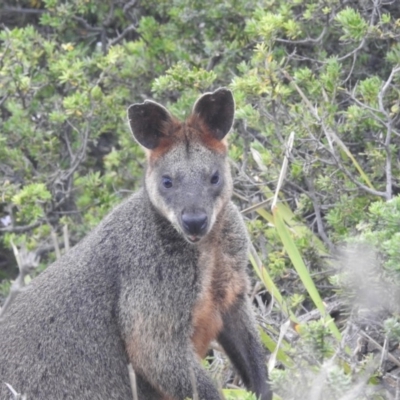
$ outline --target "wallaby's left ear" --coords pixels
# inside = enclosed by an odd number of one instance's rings
[[[195,104],[193,110],[193,115],[200,119],[208,128],[214,138],[220,141],[224,138],[231,128],[233,123],[235,104],[232,93],[229,89],[221,88],[211,93],[207,93],[200,97]]]

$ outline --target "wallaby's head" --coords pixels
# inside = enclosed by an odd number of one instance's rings
[[[200,97],[195,104],[191,115],[184,124],[178,121],[162,106],[152,101],[131,105],[128,110],[129,123],[135,139],[146,149],[148,164],[145,180],[145,186],[152,203],[161,214],[165,216],[188,241],[193,243],[199,241],[210,232],[219,214],[230,198],[232,190],[232,181],[227,158],[227,145],[224,139],[232,126],[234,115],[234,99],[229,89],[221,88],[212,93],[207,93]]]

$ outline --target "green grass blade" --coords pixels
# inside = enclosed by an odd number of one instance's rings
[[[275,342],[265,331],[261,330],[260,331],[260,337],[262,342],[267,349],[272,353],[274,353],[276,349],[277,344]],[[276,358],[283,364],[287,367],[290,368],[294,367],[295,365],[293,361],[285,352],[282,348],[279,348],[276,354]]]
[[[252,247],[249,256],[250,261],[256,273],[266,288],[273,297],[280,307],[283,313],[289,318],[291,314],[286,305],[277,287],[270,276],[268,272],[259,259],[253,246]]]
[[[318,291],[310,275],[299,251],[277,207],[274,207],[273,212],[275,226],[285,249],[302,282],[318,310],[319,310],[324,318],[329,317],[326,312],[326,310]],[[341,341],[341,336],[340,332],[333,321],[329,325],[332,332],[337,339]]]
[[[331,133],[334,138],[335,138],[336,142],[340,147],[349,159],[350,159],[362,178],[365,182],[369,188],[375,190],[374,186],[373,186],[368,177],[357,161],[353,155],[347,147],[337,135]]]

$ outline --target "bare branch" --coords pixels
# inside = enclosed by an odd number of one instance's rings
[[[27,14],[40,14],[40,15],[49,11],[45,10],[31,8],[11,7],[2,7],[4,8],[0,9],[0,14],[10,13]]]
[[[63,236],[64,242],[65,252],[68,252],[70,248],[70,242],[69,235],[68,226],[67,224],[63,226]]]
[[[375,196],[381,197],[385,198],[386,194],[385,192],[375,190],[365,185],[360,182],[344,167],[343,163],[339,162],[339,161],[335,155],[336,154],[332,154],[335,160],[336,164],[341,171],[345,173],[348,178],[358,187],[366,192]]]
[[[8,233],[6,232],[15,233],[23,233],[32,230],[36,228],[42,224],[42,221],[38,221],[30,225],[22,226],[16,226],[10,227],[0,228],[0,233]]]
[[[353,55],[353,59],[351,67],[349,72],[346,78],[343,82],[342,80],[342,86],[344,86],[349,80],[352,77],[354,68],[356,63],[357,58],[357,54],[355,52]]]
[[[276,40],[277,42],[293,44],[305,44],[314,43],[312,44],[320,43],[322,40],[327,30],[327,26],[326,28],[325,26],[318,38],[310,38],[298,40],[290,40],[278,38]]]
[[[2,106],[7,99],[8,98],[8,94],[6,94],[0,101],[0,108]],[[0,61],[1,63],[1,59]]]
[[[394,78],[395,75],[400,72],[400,66],[397,67],[392,69],[392,70],[389,77],[383,86],[378,95],[378,100],[380,111],[385,114],[387,114],[387,112],[384,107],[383,102],[383,98],[391,83]]]
[[[59,245],[57,235],[53,228],[51,231],[51,236],[55,251],[57,260],[61,258],[61,254]]]
[[[192,386],[193,394],[192,399],[195,400],[199,400],[199,397],[197,387],[196,379],[194,371],[192,367],[191,366],[189,373],[190,371],[190,378]]]
[[[106,20],[102,23],[103,27],[107,27],[111,24],[114,13],[114,3],[111,3],[110,9],[107,16]]]
[[[13,400],[27,400],[27,397],[24,395],[22,395],[15,390],[9,383],[5,382],[4,383],[10,391],[11,392],[13,396]]]
[[[241,213],[244,215],[257,210],[261,208],[264,208],[267,204],[271,202],[272,199],[270,198],[268,199],[267,199],[258,203],[247,208],[242,210]]]
[[[353,93],[346,92],[349,94],[349,95],[352,101],[353,101],[358,105],[368,111],[371,116],[382,124],[382,125],[387,126],[386,122],[377,115],[377,113],[381,113],[379,112],[381,111],[368,105],[364,103],[357,99]]]
[[[288,139],[286,146],[284,158],[281,169],[276,188],[275,193],[271,206],[271,210],[274,211],[274,207],[275,208],[278,201],[278,196],[284,181],[285,180],[287,171],[288,163],[290,155],[293,145],[295,133],[292,131]]]
[[[386,125],[387,130],[386,133],[385,143],[386,159],[386,165],[385,169],[386,173],[386,199],[389,200],[392,198],[392,156],[391,152],[392,128],[393,121],[391,117],[389,112],[385,109],[384,102],[384,97],[390,85],[393,80],[395,75],[400,71],[400,67],[395,67],[397,68],[393,68],[387,80],[381,89],[378,94],[378,102],[380,111],[385,115],[388,121]]]
[[[132,0],[130,1],[124,5],[123,10],[124,13],[126,13],[132,8],[136,5],[137,1],[138,0]]]
[[[43,255],[47,253],[55,250],[54,245],[44,245],[40,247],[36,250],[36,253],[38,257],[42,257]],[[64,247],[64,243],[61,242],[59,245],[60,248]]]
[[[306,184],[308,188],[308,192],[306,192],[308,196],[311,200],[313,204],[317,226],[318,233],[324,242],[329,248],[330,251],[333,251],[335,248],[325,231],[321,212],[321,208],[317,197],[315,191],[314,185],[311,179],[308,179],[305,175],[304,179]]]
[[[110,42],[108,46],[109,47],[115,45],[121,41],[128,33],[133,31],[138,34],[140,33],[138,33],[134,24],[131,24],[121,32],[121,34],[112,40]]]
[[[361,330],[359,334],[368,340],[369,340],[372,345],[378,349],[378,350],[383,351],[383,347],[375,340],[363,330]],[[400,361],[390,353],[387,353],[387,356],[390,361],[399,367],[400,367]]]
[[[129,375],[132,392],[133,398],[133,400],[138,400],[137,387],[136,379],[136,375],[131,364],[129,362],[128,367]]]
[[[34,269],[39,265],[39,258],[36,252],[30,252],[23,248],[19,249],[11,242],[13,249],[14,253],[19,269],[19,275],[13,283],[10,290],[9,296],[7,297],[3,306],[0,310],[0,323],[6,311],[17,296],[23,289],[25,285],[25,277]]]
[[[83,140],[82,145],[77,155],[73,158],[72,165],[68,171],[64,172],[64,176],[62,178],[63,181],[69,179],[79,166],[85,157],[86,153],[86,149],[89,135],[91,119],[93,115],[93,107],[90,113],[87,118],[85,131],[83,135]],[[67,120],[67,122],[77,133],[81,134],[80,130],[73,125],[71,121]]]
[[[103,28],[99,27],[94,27],[89,24],[84,18],[73,15],[72,14],[72,19],[80,23],[87,31],[100,33],[101,32],[103,31]]]

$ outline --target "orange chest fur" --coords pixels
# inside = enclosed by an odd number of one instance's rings
[[[205,252],[204,256],[199,258],[199,266],[202,270],[201,290],[198,297],[192,312],[192,321],[193,331],[191,339],[197,354],[202,358],[206,355],[211,341],[216,339],[223,327],[223,320],[222,315],[226,311],[233,305],[239,294],[245,292],[247,288],[247,276],[238,272],[234,267],[235,260],[228,257],[221,250],[217,249],[210,252]]]

